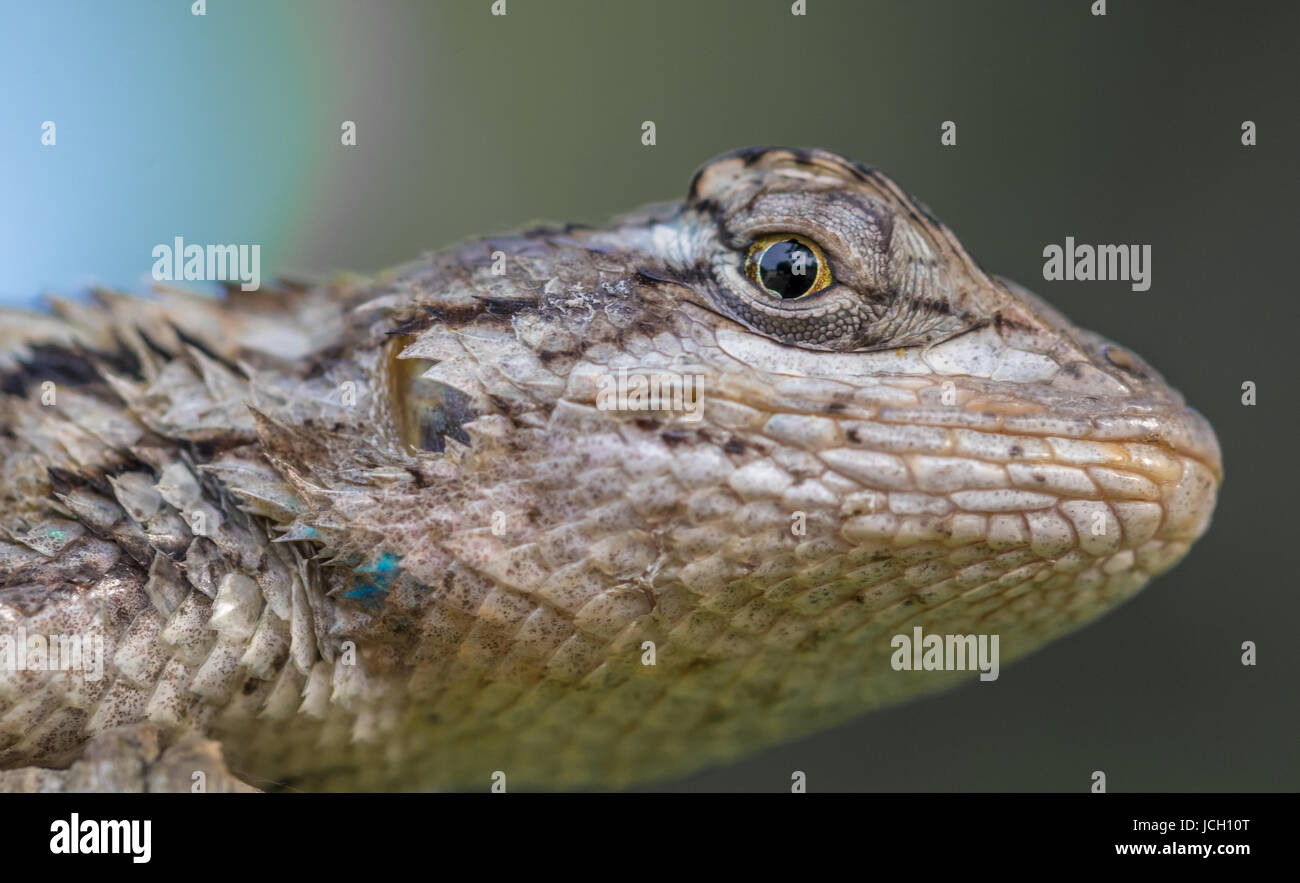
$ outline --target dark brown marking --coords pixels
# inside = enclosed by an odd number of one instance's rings
[[[202,352],[205,356],[222,365],[237,377],[247,379],[243,369],[223,356],[215,352],[199,339],[188,334],[174,322],[170,324],[173,331],[182,342]]]
[[[669,284],[682,284],[681,280],[668,276],[661,271],[655,272],[639,266],[635,271],[638,281],[650,284],[664,283]]]
[[[1024,333],[1031,333],[1039,329],[1029,323],[1007,318],[1003,312],[999,311],[993,316],[993,322],[996,329],[1000,332],[1003,328]]]
[[[91,360],[84,354],[73,349],[47,344],[34,344],[30,346],[31,355],[19,361],[20,368],[0,378],[0,390],[13,395],[26,395],[28,387],[49,381],[71,387],[88,385],[99,381],[99,374]]]

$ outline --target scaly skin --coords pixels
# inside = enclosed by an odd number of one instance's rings
[[[696,176],[684,205],[651,209],[601,230],[562,228],[473,243],[378,278],[206,299],[165,290],[152,302],[101,293],[96,307],[56,303],[53,316],[6,319],[1,491],[11,541],[0,543],[0,633],[100,635],[106,644],[104,678],[0,668],[0,769],[0,784],[18,788],[124,787],[121,772],[95,777],[108,738],[162,749],[220,741],[229,768],[258,787],[394,789],[485,788],[496,770],[514,787],[614,786],[674,775],[816,729],[972,674],[894,671],[890,638],[920,625],[927,634],[997,634],[1005,662],[1104,613],[1182,557],[1207,526],[1222,469],[1210,427],[1139,359],[1070,323],[1025,289],[984,274],[943,225],[881,174],[825,152],[755,149],[715,159]],[[748,244],[767,233],[801,234],[826,252],[835,284],[801,301],[780,301],[745,277]],[[606,409],[599,390],[622,370],[699,376],[700,411]],[[189,787],[189,777],[134,759],[130,770],[153,769],[146,787]]]

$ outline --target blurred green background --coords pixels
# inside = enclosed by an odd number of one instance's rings
[[[1213,529],[1184,563],[1116,613],[1003,672],[998,682],[970,684],[664,787],[686,790],[787,790],[791,769],[805,770],[811,790],[1084,790],[1100,768],[1113,791],[1295,790],[1300,789],[1297,494],[1296,343],[1297,76],[1295,3],[1111,1],[1105,18],[1090,15],[1091,0],[807,0],[807,16],[791,16],[789,0],[507,0],[508,16],[490,15],[491,0],[445,2],[208,0],[206,17],[173,2],[4,2],[0,6],[0,301],[27,303],[44,290],[74,293],[95,282],[143,291],[154,244],[171,241],[261,243],[262,274],[376,270],[471,236],[520,227],[534,219],[598,221],[646,202],[681,197],[694,168],[714,154],[753,142],[826,147],[884,169],[949,223],[985,268],[1022,281],[1080,323],[1130,346],[1161,370],[1218,428],[1228,471]],[[1154,284],[1142,294],[1123,283],[1044,283],[1042,248],[1069,235],[1081,242],[1151,244]],[[1240,666],[1240,643],[1258,642],[1260,665]],[[340,146],[341,121],[357,122],[357,147]],[[1240,145],[1242,120],[1258,123],[1258,146]],[[1258,407],[1239,404],[1244,380],[1259,384]],[[957,147],[939,145],[942,121],[957,122]],[[57,123],[57,147],[40,145],[42,121]],[[643,120],[657,123],[657,146],[640,144]]]

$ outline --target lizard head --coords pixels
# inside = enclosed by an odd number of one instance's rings
[[[791,556],[812,542],[789,534],[790,512],[812,509],[826,518],[820,543],[851,549],[893,550],[912,561],[920,549],[951,550],[978,544],[1034,565],[1034,578],[1059,586],[1074,567],[1107,565],[1106,583],[1134,582],[1176,560],[1206,525],[1222,470],[1216,440],[1207,423],[1140,358],[1067,320],[1026,289],[984,273],[944,224],[881,173],[825,151],[753,148],[719,157],[694,175],[685,204],[652,209],[602,230],[571,228],[487,243],[458,255],[453,274],[436,266],[414,299],[430,318],[414,320],[400,357],[430,360],[432,388],[403,401],[411,425],[465,440],[481,424],[558,439],[570,453],[585,448],[567,436],[613,439],[608,467],[574,461],[561,484],[571,490],[585,469],[622,469],[607,490],[622,502],[652,474],[671,489],[671,513],[636,523],[652,536],[659,588],[696,565],[672,552],[676,531],[700,528],[687,463],[717,460],[707,492],[727,495],[739,510],[770,503],[785,530],[770,542]],[[726,543],[739,541],[718,527],[718,570],[736,579],[766,563],[751,556],[726,557]],[[532,501],[546,516],[534,537],[579,513],[543,496]],[[675,411],[678,378],[687,386]],[[601,395],[623,392],[621,405]]]

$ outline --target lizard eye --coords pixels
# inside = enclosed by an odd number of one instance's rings
[[[828,288],[833,281],[828,262],[820,247],[810,240],[796,234],[781,233],[760,237],[750,247],[746,261],[746,274],[754,283],[768,294],[783,300],[799,299]]]

